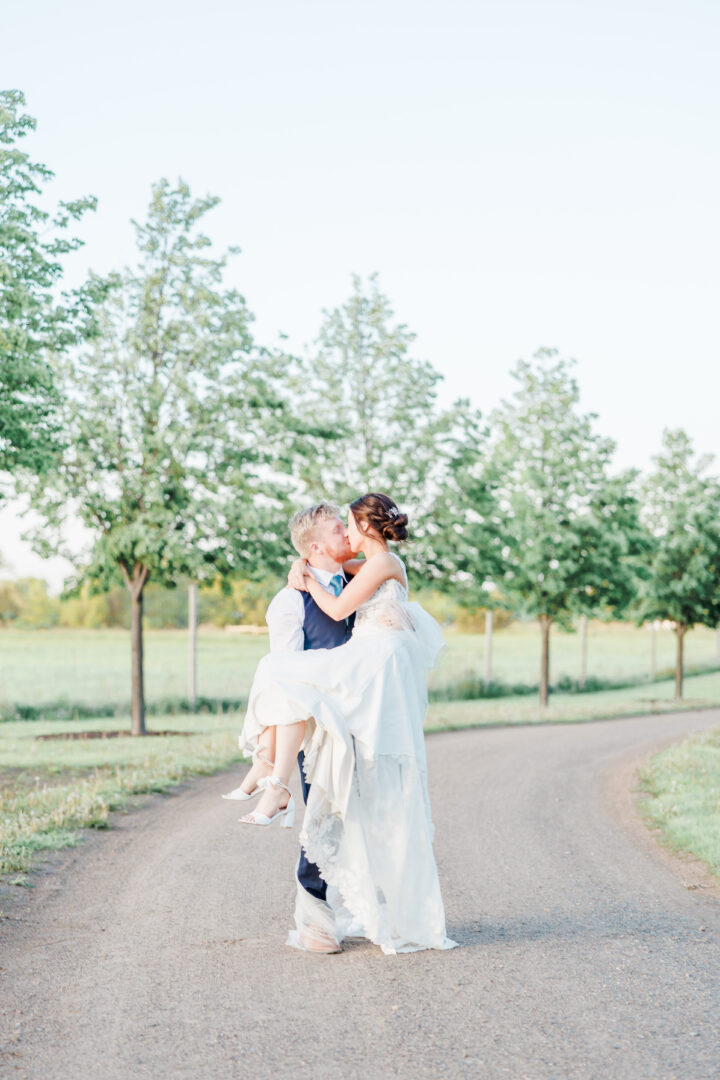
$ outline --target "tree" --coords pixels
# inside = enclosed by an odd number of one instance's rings
[[[513,373],[518,385],[511,401],[504,401],[490,418],[492,443],[489,465],[497,491],[501,556],[497,584],[508,606],[539,619],[542,644],[540,682],[540,703],[547,705],[549,688],[550,628],[554,623],[569,628],[572,615],[622,612],[632,600],[636,585],[635,563],[643,546],[643,532],[639,522],[637,502],[631,490],[632,472],[613,477],[609,472],[615,443],[593,432],[595,414],[579,412],[579,389],[572,372],[574,361],[558,359],[557,349],[539,349],[531,363],[520,361]]]
[[[492,644],[495,616],[501,602],[494,583],[501,561],[501,542],[494,476],[488,461],[488,431],[479,411],[471,409],[469,402],[457,402],[452,439],[448,440],[447,468],[442,485],[423,525],[421,551],[424,556],[425,575],[436,587],[452,594],[461,606],[475,612],[484,608],[484,656],[483,677],[486,688],[492,684]]]
[[[368,491],[386,491],[400,503],[420,507],[442,468],[441,440],[449,427],[450,416],[437,406],[437,385],[441,377],[428,362],[415,359],[409,354],[415,335],[403,324],[394,324],[394,313],[387,297],[380,292],[376,273],[365,284],[358,275],[352,275],[353,293],[342,306],[326,312],[316,343],[318,351],[306,358],[299,385],[308,414],[323,417],[337,438],[322,441],[303,464],[300,475],[308,493],[344,502]]]
[[[454,588],[454,563],[450,546],[436,542],[448,519],[445,490],[450,462],[472,429],[479,426],[479,417],[465,400],[441,410],[437,400],[437,388],[442,376],[429,364],[410,355],[415,336],[404,324],[397,323],[389,299],[380,290],[376,273],[365,283],[357,274],[352,277],[353,293],[343,305],[325,313],[314,353],[306,358],[295,388],[307,415],[324,419],[325,425],[302,463],[299,476],[308,499],[329,498],[342,504],[367,491],[387,491],[409,515],[412,543],[407,550],[407,562],[414,584],[426,583],[429,576],[435,588]]]
[[[0,622],[11,623],[18,626],[30,628],[46,628],[56,625],[59,620],[60,604],[58,599],[48,595],[46,582],[36,578],[28,577],[10,581],[0,582]]]
[[[57,369],[62,395],[61,417],[69,439],[59,464],[43,483],[28,481],[33,507],[43,515],[44,525],[35,538],[41,553],[61,550],[62,521],[73,509],[93,536],[92,549],[76,580],[106,589],[122,579],[130,595],[132,658],[132,733],[145,732],[142,633],[143,591],[148,581],[172,587],[182,577],[201,582],[236,569],[266,574],[285,553],[285,488],[279,474],[292,472],[296,433],[282,389],[287,360],[257,347],[250,334],[251,315],[241,294],[222,285],[228,255],[216,257],[207,251],[211,241],[198,229],[200,220],[219,201],[213,197],[196,199],[182,180],[174,188],[165,179],[154,185],[146,224],[135,224],[139,258],[138,267],[110,276],[107,296],[98,313],[99,337],[90,347],[77,351]]]
[[[0,92],[0,470],[12,474],[19,468],[42,474],[50,465],[59,448],[60,426],[57,412],[58,398],[49,357],[94,332],[92,309],[96,292],[89,286],[55,297],[63,271],[61,257],[81,246],[81,240],[67,236],[67,227],[96,206],[96,199],[88,197],[71,202],[60,202],[54,216],[39,207],[35,200],[55,174],[45,166],[35,162],[15,144],[36,128],[36,120],[21,111],[25,104],[24,94],[16,90]]]
[[[452,427],[445,441],[445,473],[428,510],[422,531],[425,575],[435,587],[455,593],[461,605],[468,608],[495,608],[496,600],[492,593],[492,585],[500,569],[502,543],[499,530],[500,520],[496,494],[497,485],[489,452],[488,429],[479,411],[472,409],[467,400],[456,403]]]
[[[653,544],[646,557],[647,575],[641,586],[639,618],[643,621],[661,619],[674,622],[677,643],[675,681],[676,699],[683,697],[684,642],[687,631],[697,625],[716,627],[720,621],[720,483],[716,477],[706,475],[714,460],[712,456],[696,456],[689,438],[682,430],[665,430],[661,451],[654,459],[654,469],[643,484],[644,514],[653,538]]]

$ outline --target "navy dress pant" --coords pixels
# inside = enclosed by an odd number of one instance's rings
[[[308,860],[304,848],[301,848],[301,853],[297,871],[297,878],[303,888],[313,896],[322,901],[326,901],[327,889],[327,883],[321,878],[318,866]],[[306,781],[303,769],[304,753],[301,749],[298,758],[304,803],[307,803],[310,786]]]

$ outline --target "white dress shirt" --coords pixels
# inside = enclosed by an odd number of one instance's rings
[[[305,607],[301,591],[286,587],[273,598],[266,613],[266,620],[269,630],[271,652],[292,651],[304,651],[304,627]],[[330,585],[331,579],[338,574],[345,580],[345,576],[341,568],[335,572],[309,566],[309,570],[322,587],[331,595],[335,595]]]

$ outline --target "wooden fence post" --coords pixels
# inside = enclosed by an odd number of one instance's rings
[[[587,641],[587,631],[588,619],[587,615],[583,614],[580,619],[580,667],[578,685],[581,690],[585,689],[586,679]]]
[[[197,583],[191,583],[188,587],[188,620],[189,642],[189,674],[188,695],[191,709],[195,710],[197,699],[197,626],[198,618]]]
[[[492,680],[492,647],[493,625],[493,613],[492,609],[487,609],[485,619],[484,665],[484,679],[486,688],[490,687]]]

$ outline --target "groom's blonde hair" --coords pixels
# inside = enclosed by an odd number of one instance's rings
[[[327,502],[321,502],[294,514],[290,521],[291,540],[297,552],[303,557],[308,557],[311,543],[315,540],[317,527],[323,522],[340,516],[340,510],[337,505]]]

